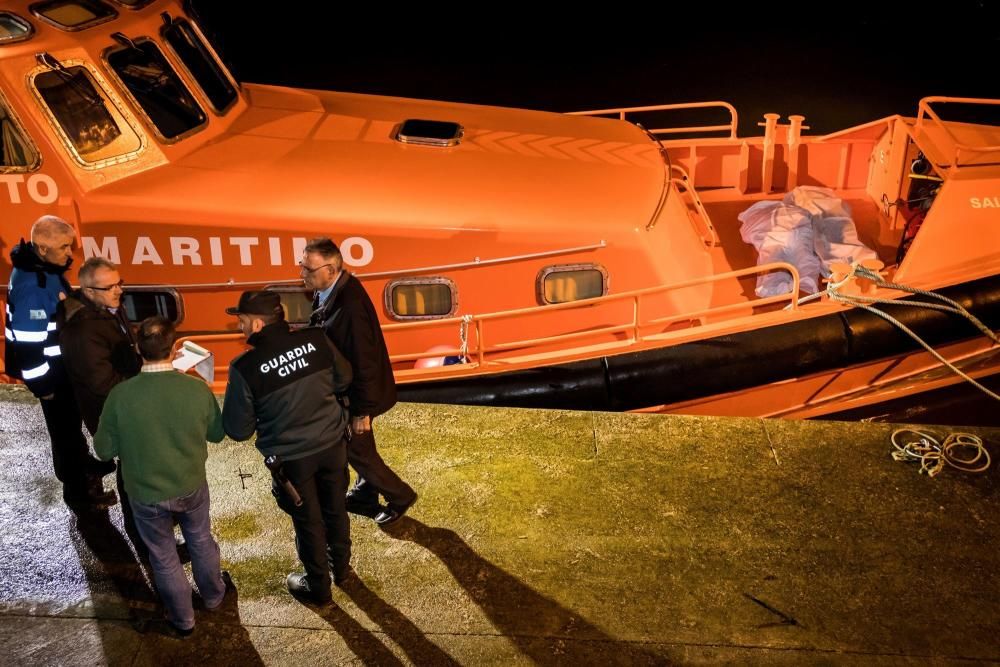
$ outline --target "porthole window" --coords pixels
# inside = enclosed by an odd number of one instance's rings
[[[0,12],[0,45],[21,41],[29,38],[33,33],[33,27],[29,22],[18,16],[9,12]]]
[[[598,297],[608,294],[608,275],[603,266],[593,264],[567,265],[547,267],[540,272],[537,281],[538,300],[544,304],[556,304]]]
[[[117,11],[99,0],[48,0],[33,4],[30,8],[31,12],[46,22],[65,31],[79,31],[112,20],[117,17]]]
[[[34,78],[35,87],[56,125],[67,147],[81,165],[93,168],[135,157],[143,146],[139,135],[126,121],[121,111],[115,106],[87,68],[81,65],[65,66],[43,53],[49,69],[39,72]]]
[[[290,324],[308,324],[311,316],[313,295],[311,291],[292,287],[266,287],[268,291],[278,292],[286,319]]]
[[[137,323],[149,317],[157,315],[165,317],[176,324],[183,320],[183,308],[181,298],[175,290],[156,287],[149,288],[141,287],[127,287],[127,291],[123,294],[122,303],[127,318],[130,322]]]
[[[30,171],[37,167],[40,161],[38,153],[17,121],[2,95],[0,95],[0,173],[23,172]]]
[[[403,279],[391,281],[385,288],[385,306],[392,319],[401,320],[432,319],[451,316],[457,309],[457,288],[452,280],[441,277]]]

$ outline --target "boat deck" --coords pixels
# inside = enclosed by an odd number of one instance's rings
[[[710,195],[702,198],[719,237],[720,245],[709,249],[712,259],[713,272],[719,274],[755,266],[757,262],[757,253],[753,246],[743,241],[740,235],[739,215],[758,200],[748,199],[725,199],[713,200]],[[860,240],[875,252],[886,265],[894,264],[898,244],[902,231],[889,229],[882,221],[878,208],[868,197],[854,193],[843,198],[850,206]],[[748,303],[755,298],[756,276],[751,275],[715,283],[711,306],[720,306],[747,301],[748,308],[735,314],[740,315],[750,315],[753,310]],[[784,307],[780,305],[764,306],[764,310]]]

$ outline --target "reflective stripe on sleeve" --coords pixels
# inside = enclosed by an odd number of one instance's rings
[[[59,344],[54,346],[49,346],[44,348],[43,352],[45,357],[53,357],[61,355],[61,350]]]
[[[57,324],[54,322],[50,321],[47,326],[47,331],[55,331],[57,328]]]
[[[22,378],[25,380],[31,380],[45,375],[50,370],[49,364],[46,362],[36,368],[22,370]]]
[[[12,330],[6,327],[5,328],[5,336],[7,340],[14,341],[15,339]]]
[[[14,329],[13,334],[17,342],[45,342],[48,338],[48,331],[23,331]]]

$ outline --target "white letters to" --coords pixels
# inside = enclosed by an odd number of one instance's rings
[[[0,175],[0,184],[6,184],[11,204],[21,204],[22,200],[20,184],[25,184],[25,189],[29,197],[35,202],[41,204],[51,204],[57,201],[59,194],[57,184],[54,179],[46,174],[31,174],[26,178],[21,174],[6,174]]]

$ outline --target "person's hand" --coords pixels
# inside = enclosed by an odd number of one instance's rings
[[[367,432],[371,429],[371,423],[370,416],[363,416],[353,417],[351,421],[351,428],[353,433],[358,434],[363,434]]]
[[[61,291],[60,291],[58,295],[58,299],[61,301],[65,300],[67,297],[65,293]]]

